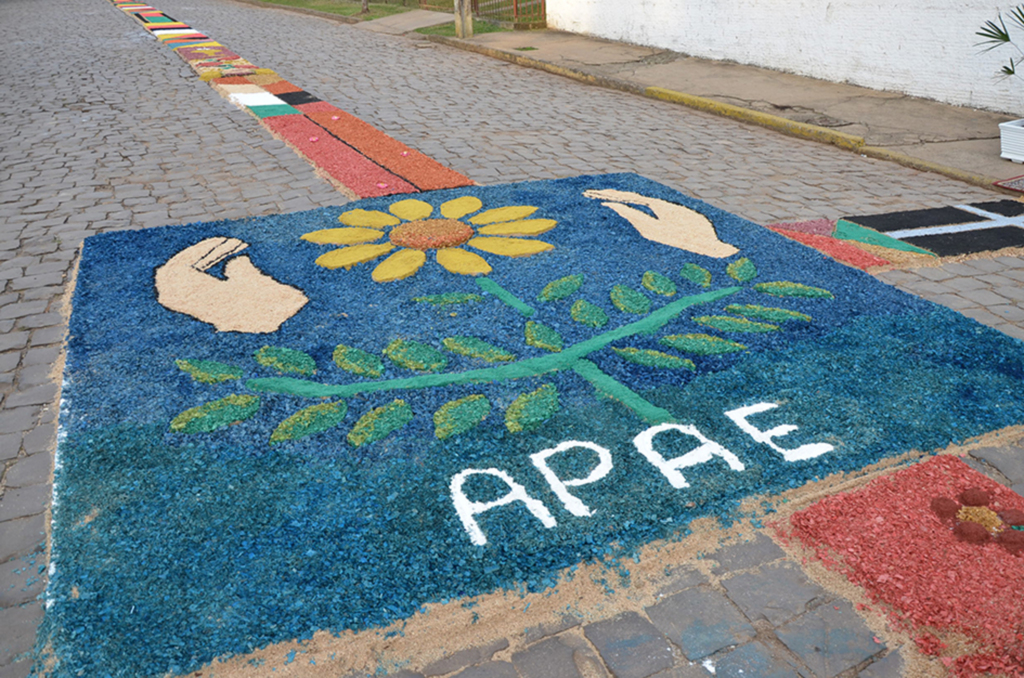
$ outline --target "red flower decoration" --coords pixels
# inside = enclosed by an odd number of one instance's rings
[[[964,490],[959,497],[959,501],[946,497],[934,497],[931,502],[931,509],[943,523],[952,525],[953,533],[957,538],[967,542],[981,544],[993,541],[997,542],[1013,555],[1024,555],[1024,511],[1009,509],[997,512],[990,505],[992,496],[984,490],[975,487]]]

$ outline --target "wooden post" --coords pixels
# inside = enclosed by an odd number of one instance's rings
[[[459,38],[473,38],[473,25],[471,0],[454,0],[454,5],[456,36]]]

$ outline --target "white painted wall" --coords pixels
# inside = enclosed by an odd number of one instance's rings
[[[871,88],[901,92],[954,104],[1024,115],[1024,82],[1018,78],[998,80],[999,69],[1014,49],[1008,46],[979,55],[977,30],[987,21],[1014,7],[1015,3],[984,0],[628,0],[547,0],[548,27],[643,45],[653,46],[711,59],[726,59],[838,82],[849,82]],[[1024,30],[1018,30],[1019,43],[1024,47]]]

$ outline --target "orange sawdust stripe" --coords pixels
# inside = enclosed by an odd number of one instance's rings
[[[786,237],[813,248],[845,264],[864,270],[872,267],[886,265],[890,262],[840,240],[827,236],[789,230],[769,225],[770,229]]]
[[[396,140],[369,124],[333,106],[326,110],[323,101],[296,107],[311,119],[381,166],[404,178],[421,190],[433,190],[473,185],[470,179]],[[315,110],[310,111],[302,110],[307,106]]]

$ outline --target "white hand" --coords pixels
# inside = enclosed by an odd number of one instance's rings
[[[278,282],[255,267],[246,255],[230,260],[224,267],[224,281],[205,272],[222,260],[247,248],[248,244],[234,238],[216,237],[206,239],[176,254],[155,272],[155,282],[158,302],[168,309],[185,314],[212,325],[220,332],[233,331],[252,333],[273,333],[308,302],[306,295],[298,289]]]
[[[649,240],[680,249],[715,258],[726,258],[738,252],[738,248],[723,242],[719,239],[713,225],[705,216],[681,205],[631,192],[609,189],[590,189],[583,192],[584,197],[598,200],[631,223],[641,236]],[[627,203],[645,206],[651,209],[655,216],[650,215],[621,203]]]

